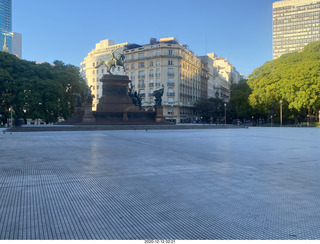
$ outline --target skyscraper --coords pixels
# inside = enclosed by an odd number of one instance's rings
[[[320,40],[320,0],[284,0],[273,3],[273,60],[284,54],[302,50],[309,43]]]
[[[0,0],[0,45],[1,51],[5,41],[5,35],[6,37],[7,44],[10,54],[12,50],[12,0]]]

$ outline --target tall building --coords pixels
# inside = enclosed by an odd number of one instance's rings
[[[12,52],[12,1],[10,0],[1,0],[0,3],[0,47],[2,52],[5,42],[6,40],[6,44],[10,53]]]
[[[161,38],[159,42],[152,38],[149,44],[133,48],[129,48],[124,52],[125,58],[125,71],[131,81],[134,88],[137,92],[143,95],[142,106],[146,109],[152,109],[154,105],[154,97],[152,94],[154,91],[164,87],[164,94],[162,98],[163,112],[167,120],[179,122],[189,121],[197,117],[194,105],[201,97],[201,84],[205,85],[207,81],[202,81],[203,78],[207,79],[205,75],[206,69],[202,66],[201,59],[189,50],[187,46],[180,44],[174,37],[168,38]]]
[[[284,54],[302,50],[309,43],[320,40],[320,0],[284,0],[273,3],[273,60]]]
[[[96,46],[88,55],[80,65],[81,66],[80,71],[83,77],[86,81],[88,86],[91,87],[91,92],[95,97],[93,100],[92,106],[93,111],[96,111],[97,105],[99,103],[99,99],[102,95],[102,84],[100,80],[104,74],[107,74],[107,69],[105,65],[101,65],[98,69],[96,67],[99,61],[106,61],[110,59],[110,55],[112,51],[117,50],[116,52],[123,53],[124,47],[130,43],[115,44],[112,40],[107,39],[100,42],[96,44]],[[116,75],[123,75],[124,71],[122,67],[115,67],[111,72]]]
[[[14,32],[12,34],[12,54],[13,54],[20,58],[21,60],[22,56],[22,34]]]

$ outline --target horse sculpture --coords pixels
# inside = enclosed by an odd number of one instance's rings
[[[107,71],[110,75],[114,75],[111,72],[111,70],[113,67],[120,66],[124,67],[124,62],[125,56],[122,54],[118,54],[115,58],[114,56],[114,52],[117,50],[113,50],[110,55],[111,55],[111,58],[109,60],[105,61],[99,60],[95,68],[99,68],[101,65],[105,65],[107,67]]]

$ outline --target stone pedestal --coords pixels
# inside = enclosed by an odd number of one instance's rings
[[[163,107],[157,107],[156,110],[156,123],[162,123],[166,122],[165,117],[163,115]]]
[[[84,114],[82,118],[82,122],[85,123],[90,123],[88,124],[94,123],[96,122],[95,118],[92,113],[92,105],[90,104],[86,104],[83,106],[84,110]]]

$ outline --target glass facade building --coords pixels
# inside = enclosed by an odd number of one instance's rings
[[[0,40],[0,45],[1,51],[4,44],[5,35],[7,35],[7,45],[11,54],[12,50],[12,0],[0,0],[0,29],[1,33]]]
[[[273,3],[273,60],[279,57],[283,54],[302,50],[309,43],[320,40],[320,0],[286,0]]]

